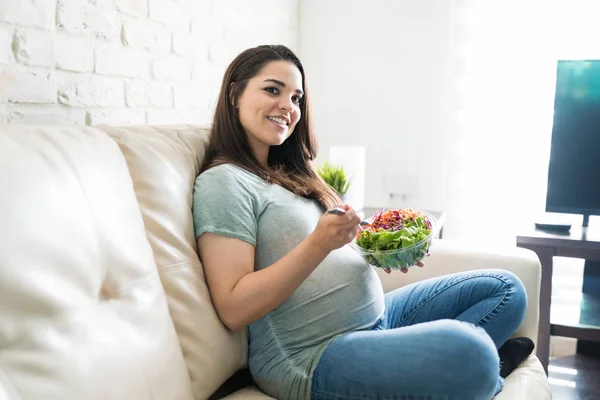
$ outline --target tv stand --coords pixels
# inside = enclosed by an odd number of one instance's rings
[[[537,255],[541,264],[541,272],[539,332],[537,350],[537,355],[547,372],[550,349],[550,335],[575,338],[580,341],[591,342],[595,345],[600,345],[600,300],[600,293],[594,288],[587,288],[585,280],[576,320],[569,315],[557,312],[551,316],[553,258],[557,256],[578,258],[586,260],[586,269],[593,268],[586,275],[598,274],[597,269],[600,265],[600,226],[593,225],[589,227],[585,223],[581,227],[574,225],[568,233],[543,231],[539,229],[528,229],[521,235],[517,235],[517,246],[534,251]]]
[[[583,214],[583,221],[582,226],[584,227],[588,227],[589,225],[589,221],[590,215],[588,214]]]

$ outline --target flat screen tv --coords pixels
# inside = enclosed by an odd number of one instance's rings
[[[546,212],[573,214],[584,214],[583,225],[588,226],[589,215],[600,215],[600,60],[560,60],[557,64],[556,84],[553,123],[547,183]]]

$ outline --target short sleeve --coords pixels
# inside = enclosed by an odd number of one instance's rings
[[[257,220],[255,211],[256,196],[245,182],[225,164],[208,170],[199,175],[196,179],[194,187],[193,204],[193,213],[195,237],[199,238],[203,233],[211,233],[243,240],[255,246],[257,241]]]

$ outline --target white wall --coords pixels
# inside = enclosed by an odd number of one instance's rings
[[[281,43],[296,49],[298,40],[298,0],[0,0],[0,123],[139,124],[204,123],[210,120],[222,76],[231,59],[245,48],[264,43]]]
[[[300,55],[306,67],[312,99],[316,130],[321,146],[319,161],[328,158],[328,148],[335,144],[366,146],[366,207],[412,207],[447,211],[446,237],[497,242],[514,245],[516,234],[532,226],[533,219],[544,212],[546,183],[552,121],[556,60],[563,58],[600,58],[599,46],[600,26],[596,20],[600,6],[598,0],[508,0],[501,2],[473,0],[331,0],[327,1],[305,0],[300,3]],[[412,178],[397,181],[399,187],[408,187],[416,181],[417,190],[409,190],[408,196],[391,199],[385,181],[388,176]]]
[[[401,206],[415,204],[421,207],[442,208],[442,132],[451,38],[450,33],[453,1],[445,0],[396,1],[378,0],[365,1],[359,0],[303,0],[301,4],[300,23],[300,55],[307,71],[307,80],[311,93],[315,126],[320,145],[319,161],[327,157],[329,146],[336,144],[347,145],[361,145],[366,147],[366,206]],[[397,193],[392,201],[386,183],[386,175],[399,173],[408,179],[407,184],[416,182],[417,190],[411,193]],[[406,201],[402,201],[401,194],[407,194]]]

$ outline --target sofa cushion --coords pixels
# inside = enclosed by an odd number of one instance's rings
[[[502,390],[493,400],[551,400],[552,398],[547,377],[540,361],[535,355],[531,355],[516,369],[505,379],[503,392]]]
[[[192,399],[190,380],[161,285],[125,160],[114,141],[94,128],[3,126],[0,133],[0,355],[0,397],[12,399],[170,399]]]
[[[551,400],[552,398],[547,379],[542,366],[536,356],[532,355],[527,359],[505,379],[504,389],[492,400]],[[225,400],[264,400],[272,398],[261,392],[255,385],[249,385],[237,391],[228,396],[224,397]]]
[[[213,306],[198,256],[192,217],[192,201],[194,181],[198,174],[208,136],[208,130],[193,126],[131,127],[118,127],[99,126],[117,141],[127,161],[143,218],[149,242],[152,247],[162,283],[167,296],[171,316],[174,322],[188,367],[196,399],[206,399],[237,370],[245,366],[247,357],[247,338],[244,332],[230,332],[220,321]]]

